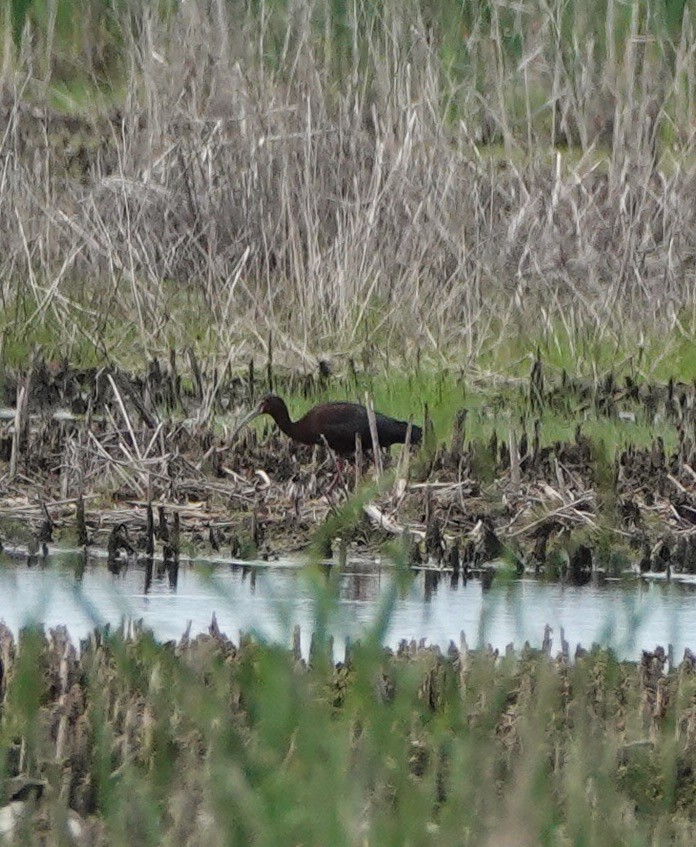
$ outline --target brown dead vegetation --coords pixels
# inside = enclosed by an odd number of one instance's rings
[[[40,547],[55,540],[106,545],[113,554],[180,554],[182,543],[220,552],[220,556],[271,556],[306,547],[313,535],[375,471],[369,454],[344,472],[335,491],[327,495],[336,464],[324,449],[298,446],[274,430],[260,441],[256,430],[248,430],[232,445],[212,422],[250,404],[257,382],[230,375],[182,391],[180,374],[153,361],[148,373],[137,378],[109,369],[75,372],[63,365],[52,367],[39,363],[16,383],[6,380],[6,400],[29,398],[7,414],[0,450],[6,463],[0,505],[8,539]],[[493,433],[485,441],[466,437],[466,414],[457,415],[450,443],[435,443],[426,426],[425,444],[419,454],[383,456],[384,474],[364,509],[363,522],[337,530],[344,549],[351,543],[370,547],[392,535],[406,538],[411,563],[467,571],[502,559],[515,568],[583,582],[595,571],[696,572],[696,452],[693,385],[618,386],[609,378],[594,386],[577,381],[544,386],[532,372],[535,416],[563,400],[567,408],[591,405],[610,418],[622,415],[660,415],[676,429],[676,448],[667,451],[660,436],[645,448],[627,444],[612,455],[578,429],[571,441],[542,444],[538,418],[522,418],[519,429]],[[314,378],[295,376],[286,385],[313,387]]]

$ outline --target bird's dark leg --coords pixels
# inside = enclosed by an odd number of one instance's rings
[[[335,487],[339,480],[339,475],[337,471],[333,477],[325,493],[327,497],[330,495]]]
[[[345,468],[345,460],[339,456],[335,458],[335,466],[336,472],[327,490],[326,494],[329,495],[340,481],[342,487],[347,493],[347,488],[343,472]]]
[[[345,466],[343,458],[339,455],[336,455],[332,449],[329,446],[325,438],[322,435],[322,439],[326,447],[327,451],[332,459],[335,467],[336,473],[326,492],[327,497],[333,490],[339,481],[343,490],[348,493],[345,481],[343,474],[343,470]]]

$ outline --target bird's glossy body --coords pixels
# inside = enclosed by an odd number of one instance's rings
[[[262,400],[254,411],[242,423],[239,428],[255,416],[268,413],[284,433],[297,442],[312,445],[323,443],[324,438],[333,450],[342,455],[349,455],[355,452],[356,438],[360,439],[363,449],[368,450],[373,448],[367,409],[358,403],[334,402],[320,404],[309,411],[297,421],[291,421],[285,401],[275,395],[269,395]],[[375,412],[375,419],[380,447],[390,447],[393,443],[405,443],[408,423]],[[418,444],[422,437],[421,427],[411,425],[411,444]]]
[[[280,429],[296,441],[306,444],[322,444],[322,436],[333,450],[344,455],[354,453],[356,446],[356,437],[360,438],[363,449],[372,449],[372,437],[366,408],[359,404],[343,402],[331,402],[316,406],[296,422],[275,419]],[[375,418],[379,443],[381,447],[389,447],[393,444],[405,442],[407,423],[375,412]],[[421,440],[421,429],[412,425],[411,440],[415,445]]]

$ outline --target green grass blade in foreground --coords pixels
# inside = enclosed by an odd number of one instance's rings
[[[33,0],[10,0],[9,5],[13,40],[16,48],[20,47],[23,32]]]
[[[337,613],[340,585],[338,579],[334,578],[327,579],[325,570],[320,566],[326,552],[337,537],[350,535],[360,521],[365,520],[364,508],[377,494],[386,491],[393,483],[393,474],[384,474],[379,483],[363,483],[358,491],[347,497],[346,501],[332,511],[323,525],[316,530],[309,553],[309,563],[303,574],[311,586],[314,598],[314,628],[313,637],[317,646],[322,645],[322,650],[327,642],[329,621]]]
[[[686,668],[671,673],[658,709],[658,688],[644,666],[620,662],[603,650],[571,665],[536,656],[498,661],[485,654],[470,654],[460,666],[428,650],[411,657],[394,657],[372,648],[372,637],[354,650],[349,668],[298,667],[286,649],[275,645],[246,643],[233,650],[224,641],[206,637],[176,654],[145,633],[124,641],[118,634],[89,641],[70,672],[74,696],[59,768],[54,769],[55,725],[47,715],[63,716],[57,680],[62,654],[51,650],[38,629],[23,630],[16,657],[8,657],[0,731],[4,763],[23,745],[25,772],[36,775],[44,765],[52,786],[45,803],[69,801],[59,787],[71,785],[70,802],[87,802],[90,822],[102,826],[99,844],[259,845],[302,844],[308,847],[408,844],[441,847],[505,844],[600,847],[692,844],[695,802],[689,765],[695,679]],[[56,835],[43,818],[42,838]]]

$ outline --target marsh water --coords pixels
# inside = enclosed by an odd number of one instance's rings
[[[614,647],[621,656],[634,659],[642,650],[672,644],[678,657],[686,646],[696,649],[696,588],[684,584],[636,581],[608,581],[576,588],[529,579],[496,581],[486,590],[480,581],[420,571],[403,583],[391,567],[367,561],[348,562],[343,568],[328,567],[308,572],[299,559],[270,563],[213,564],[202,562],[181,564],[176,576],[133,563],[112,574],[101,557],[85,559],[82,553],[51,552],[45,557],[0,555],[0,618],[13,630],[32,620],[48,627],[65,623],[74,638],[84,637],[95,625],[140,619],[160,640],[179,639],[190,621],[192,634],[207,630],[214,612],[220,629],[236,641],[241,630],[289,644],[294,625],[301,626],[303,652],[314,627],[317,586],[337,598],[329,627],[335,638],[337,659],[342,656],[345,637],[360,638],[377,619],[380,607],[389,606],[392,611],[383,641],[393,647],[402,639],[423,638],[444,648],[463,631],[470,646],[489,643],[502,649],[509,643],[541,645],[545,623],[552,627],[554,647],[560,647],[560,627],[573,651],[578,642],[588,649],[594,642]]]

